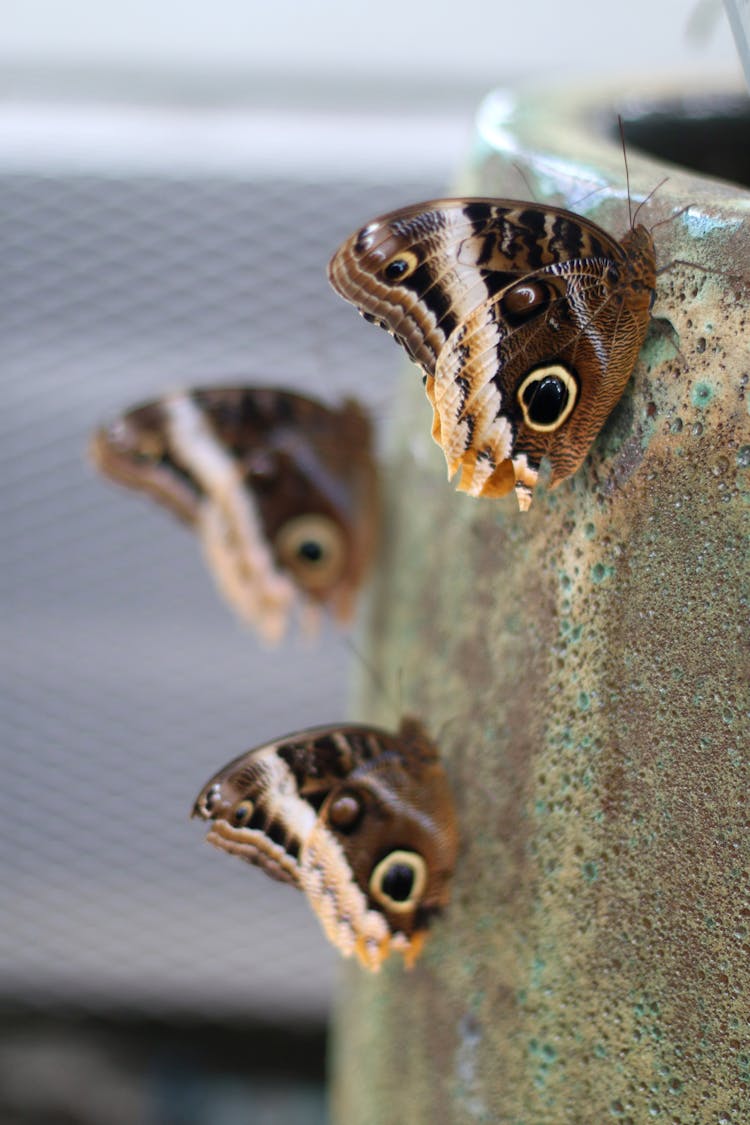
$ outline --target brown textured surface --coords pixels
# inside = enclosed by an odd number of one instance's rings
[[[553,492],[540,489],[530,512],[519,516],[512,501],[475,501],[452,493],[430,444],[418,378],[404,388],[402,438],[391,476],[388,541],[373,612],[372,653],[388,684],[404,683],[404,709],[422,716],[443,752],[455,790],[463,840],[450,908],[435,928],[413,973],[391,965],[373,980],[351,970],[339,997],[334,1050],[333,1105],[337,1125],[487,1121],[531,1125],[608,1121],[739,1124],[750,1117],[750,855],[747,728],[748,692],[747,534],[750,472],[748,289],[734,278],[681,265],[660,277],[653,324],[634,377],[580,472]],[[673,222],[655,231],[660,265],[677,257],[750,276],[746,195],[676,174],[641,218],[651,224],[679,204],[696,201],[707,222]],[[509,195],[519,173],[490,156],[469,188]],[[646,192],[660,179],[658,165],[632,158],[637,190]],[[610,197],[594,216],[614,229],[624,203]],[[598,165],[618,189],[617,153],[607,148]],[[559,131],[560,152],[577,141]],[[540,164],[523,165],[531,179]]]

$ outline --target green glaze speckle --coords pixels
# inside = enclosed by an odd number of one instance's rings
[[[705,382],[697,382],[693,387],[691,397],[692,404],[696,407],[701,408],[707,407],[711,402],[714,397],[715,392],[713,387],[709,384]]]

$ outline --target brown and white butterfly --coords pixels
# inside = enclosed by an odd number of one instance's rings
[[[269,640],[277,640],[285,629],[293,603],[301,600],[307,608],[326,604],[341,621],[348,618],[374,552],[378,523],[377,472],[373,454],[369,421],[362,407],[349,399],[336,409],[296,393],[275,388],[220,386],[176,392],[130,410],[94,434],[90,449],[97,469],[116,482],[147,493],[197,531],[220,591],[236,612]]]
[[[357,231],[338,249],[329,266],[330,283],[368,319],[389,331],[424,372],[426,393],[433,408],[432,434],[445,453],[450,479],[461,469],[459,489],[473,496],[503,496],[514,488],[521,510],[529,508],[542,456],[550,459],[552,485],[575,472],[629,379],[648,327],[655,286],[655,253],[651,233],[643,226],[632,227],[619,242],[597,225],[567,210],[501,199],[463,198],[424,202],[389,213]]]
[[[208,841],[304,891],[328,938],[347,957],[353,954],[370,970],[377,970],[392,950],[400,953],[409,967],[421,950],[430,919],[447,904],[457,849],[457,827],[449,784],[436,749],[417,721],[405,718],[397,734],[364,725],[327,726],[309,729],[249,751],[228,764],[202,788],[192,814],[211,822]]]

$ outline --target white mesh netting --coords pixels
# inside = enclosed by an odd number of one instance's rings
[[[324,629],[317,648],[296,637],[271,654],[234,620],[217,596],[190,534],[143,499],[96,478],[84,459],[88,432],[118,410],[172,386],[243,378],[292,386],[332,400],[353,393],[385,414],[401,359],[385,335],[369,328],[328,289],[324,270],[331,251],[358,223],[390,207],[437,193],[434,181],[379,184],[145,177],[6,175],[0,177],[2,409],[0,524],[3,530],[0,742],[4,772],[0,796],[0,997],[24,1001],[227,1009],[318,1017],[326,1008],[335,960],[302,896],[204,845],[202,825],[188,820],[191,803],[208,774],[251,745],[309,724],[345,718],[350,652],[333,628]]]

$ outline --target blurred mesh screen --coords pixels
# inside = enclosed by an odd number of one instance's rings
[[[0,348],[2,355],[0,525],[3,529],[0,745],[2,749],[0,908],[0,1001],[96,1008],[117,1005],[151,1011],[183,1009],[319,1017],[326,1009],[336,958],[302,896],[204,844],[202,826],[187,817],[199,786],[224,762],[253,745],[297,728],[346,717],[350,651],[334,628],[325,626],[316,646],[294,636],[278,651],[265,650],[219,601],[191,534],[145,499],[95,478],[84,457],[89,430],[123,408],[170,387],[240,378],[298,388],[331,400],[353,393],[386,416],[401,358],[387,336],[370,328],[328,288],[324,270],[332,249],[359,223],[391,207],[438,193],[434,179],[383,183],[107,176],[14,174],[0,176]]]

